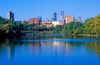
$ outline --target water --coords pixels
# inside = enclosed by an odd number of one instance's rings
[[[70,37],[69,35],[69,37],[62,35],[64,36],[60,35],[34,35],[36,36],[26,35],[28,36],[23,36],[11,39],[10,38],[4,39],[1,40],[0,45],[0,65],[100,65],[100,39],[98,38],[87,38],[83,37],[85,38],[79,37]]]

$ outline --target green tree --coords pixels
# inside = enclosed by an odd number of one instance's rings
[[[100,14],[93,19],[95,19],[94,23],[95,21],[95,31],[97,35],[100,35]]]
[[[90,18],[86,20],[83,24],[84,29],[83,32],[85,34],[90,34],[94,35],[95,33],[95,24],[94,20],[95,22],[94,18]]]
[[[78,34],[79,33],[78,30],[80,29],[78,29],[81,25],[82,27],[82,23],[78,22],[73,22],[65,24],[63,29],[63,33],[70,34]]]

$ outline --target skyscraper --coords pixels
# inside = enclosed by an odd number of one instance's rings
[[[66,16],[66,23],[69,23],[74,21],[74,16],[68,15],[70,16]]]
[[[53,18],[52,19],[53,21],[57,21],[57,13],[55,13],[57,12],[53,13]]]
[[[7,19],[14,21],[14,12],[13,14],[11,10],[7,12]]]
[[[78,17],[76,20],[76,22],[82,22],[81,17]]]
[[[61,13],[60,20],[61,20],[65,19],[66,16],[64,11],[61,11]]]
[[[61,11],[60,20],[59,22],[62,24],[65,24],[65,16],[66,16],[64,11]]]
[[[36,17],[38,18],[40,23],[42,22],[42,17],[40,16]]]

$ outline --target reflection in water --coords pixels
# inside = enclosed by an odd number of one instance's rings
[[[54,54],[57,54],[55,55],[60,54],[59,52],[61,52],[62,55],[67,54],[65,55],[69,55],[73,53],[74,49],[74,47],[77,48],[82,48],[84,46],[85,49],[86,47],[86,51],[89,52],[94,52],[99,55],[98,56],[100,55],[100,43],[99,45],[100,42],[95,42],[97,41],[91,42],[68,42],[62,41],[64,42],[54,41],[39,41],[37,42],[36,42],[32,43],[34,42],[30,43],[30,47],[31,53],[35,53],[36,55],[39,54],[40,50],[41,52],[43,47],[49,50],[49,49],[52,50],[49,48],[52,48],[54,52]],[[42,47],[42,48],[41,49],[41,47]]]
[[[56,40],[61,38],[47,38],[39,37],[41,38],[37,37],[39,38],[29,37],[27,37],[23,36],[25,37],[10,39],[6,39],[1,42],[0,43],[0,63],[11,60],[14,63],[13,61],[15,60],[18,61],[18,58],[21,58],[19,59],[22,63],[23,61],[24,63],[25,59],[33,62],[33,60],[37,61],[36,60],[39,62],[45,60],[42,58],[46,58],[45,61],[47,61],[47,57],[49,59],[53,58],[54,60],[55,58],[55,62],[60,59],[60,61],[64,62],[64,58],[65,60],[69,60],[71,57],[71,61],[75,61],[73,59],[77,57],[78,56],[82,58],[82,55],[84,59],[84,55],[85,56],[89,58],[91,53],[92,56],[91,57],[93,56],[93,59],[96,59],[96,63],[97,61],[96,57],[100,59],[100,41],[87,41],[89,42],[85,41],[29,41],[32,40],[43,40],[45,39],[50,40],[48,39]],[[17,43],[17,40],[30,40],[27,42],[20,42],[18,41]],[[65,65],[67,64],[65,63],[64,63]],[[24,48],[24,53],[23,51]],[[63,39],[62,37],[61,39]],[[85,59],[87,59],[86,57]],[[100,61],[99,59],[98,61]]]
[[[39,53],[41,49],[41,43],[39,42],[33,42],[35,43],[30,43],[30,48],[31,54],[39,55]]]

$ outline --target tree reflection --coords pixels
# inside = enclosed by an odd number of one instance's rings
[[[77,51],[83,48],[85,49],[86,53],[96,53],[94,54],[100,58],[100,41],[91,41],[93,42],[85,41],[83,42],[79,41],[81,42],[77,41],[78,42],[74,41],[69,41],[71,42],[67,41],[41,41],[42,39],[46,39],[46,40],[50,39],[55,40],[60,38],[61,37],[57,38],[53,37],[55,38],[51,37],[53,38],[50,38],[46,37],[48,38],[44,37],[46,38],[40,37],[19,37],[21,38],[6,39],[4,39],[4,40],[0,42],[0,57],[4,55],[5,54],[1,51],[3,51],[7,52],[8,56],[9,61],[10,60],[14,58],[15,54],[15,47],[18,45],[22,47],[23,45],[25,46],[26,44],[26,46],[29,45],[30,50],[29,48],[30,53],[28,53],[36,56],[43,53],[48,54],[55,54],[53,55],[58,56],[60,55],[64,57],[65,56],[69,56],[74,54],[75,52],[76,49]],[[25,39],[30,41],[29,42],[18,42],[16,41],[20,39],[23,40]],[[66,36],[62,36],[61,38],[66,38]],[[31,41],[32,40],[41,40],[39,41]],[[77,38],[75,35],[74,38]],[[27,50],[27,47],[23,47],[26,48]],[[24,49],[22,48],[19,50]],[[6,49],[6,50],[4,49],[5,47]]]

